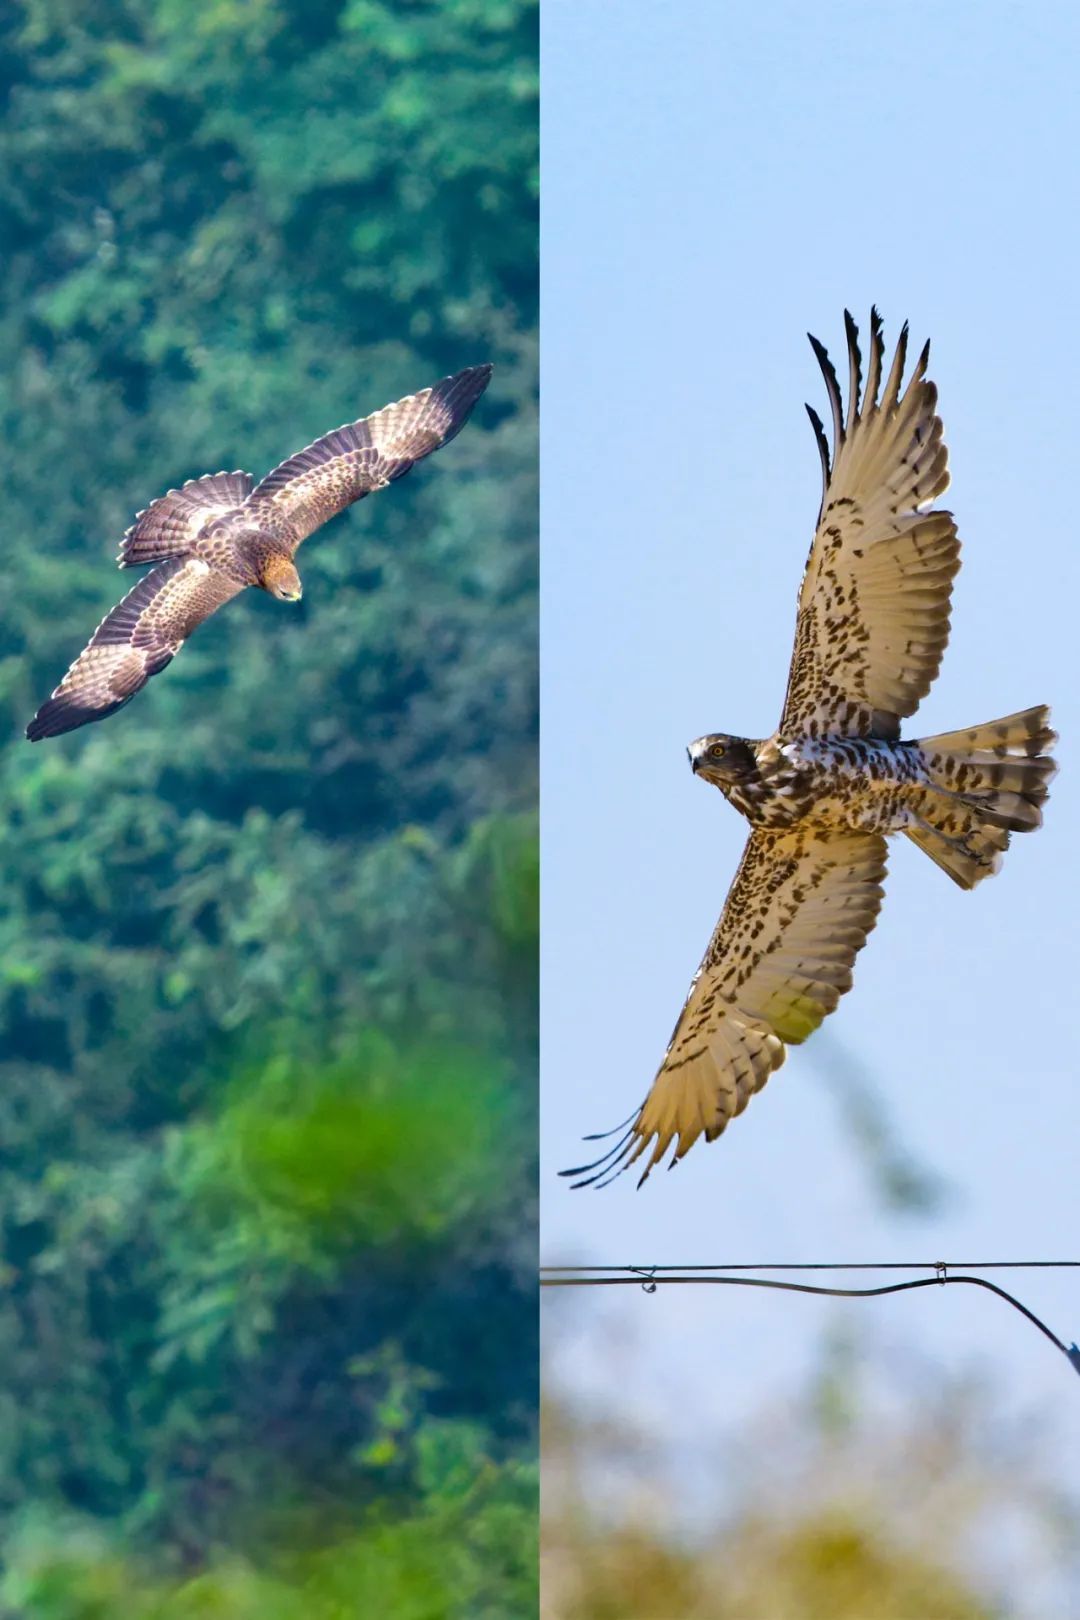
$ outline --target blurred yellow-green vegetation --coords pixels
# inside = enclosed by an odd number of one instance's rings
[[[818,1368],[804,1389],[758,1411],[730,1409],[720,1385],[715,1408],[701,1414],[700,1447],[672,1456],[661,1435],[637,1418],[616,1395],[584,1404],[545,1386],[541,1620],[1006,1620],[1013,1615],[1068,1613],[1080,1570],[1080,1520],[1075,1502],[1053,1474],[1046,1424],[1005,1414],[1001,1392],[973,1371],[949,1379],[893,1347],[883,1353],[843,1312],[825,1341]],[[558,1315],[553,1312],[548,1345],[558,1341]]]
[[[0,14],[0,416],[6,446],[0,592],[3,832],[0,845],[0,1615],[59,1620],[185,1616],[501,1618],[534,1610],[537,1386],[534,1178],[537,1020],[536,665],[537,12],[531,0],[24,0]],[[238,466],[256,475],[330,428],[483,359],[496,373],[466,432],[404,482],[336,520],[301,553],[305,601],[292,610],[250,592],[203,627],[168,671],[110,721],[32,749],[21,728],[127,583],[111,562],[134,512],[186,477]]]

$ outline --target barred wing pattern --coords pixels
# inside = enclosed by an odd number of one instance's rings
[[[164,562],[145,575],[104,620],[51,697],[42,705],[26,730],[31,742],[57,735],[109,715],[127,703],[149,680],[169,663],[193,629],[244,587],[198,558],[175,557]]]
[[[846,423],[836,373],[823,346],[811,337],[830,399],[833,434],[833,460],[820,419],[808,405],[823,467],[823,500],[800,594],[794,653],[779,734],[783,736],[835,733],[898,739],[900,718],[912,714],[936,677],[948,636],[952,580],[959,567],[959,543],[951,514],[923,509],[948,486],[947,456],[935,385],[925,379],[930,344],[925,345],[902,397],[899,390],[906,360],[907,330],[904,326],[880,402],[883,350],[881,321],[875,308],[872,312],[867,383],[860,399],[861,361],[856,324],[845,310],[850,381]]]
[[[831,832],[801,824],[785,830],[756,829],[748,840],[741,864],[649,1095],[619,1142],[597,1162],[562,1173],[583,1178],[574,1185],[602,1185],[634,1164],[653,1143],[639,1186],[675,1141],[670,1169],[701,1135],[713,1141],[784,1061],[786,1043],[799,1043],[815,1030],[851,986],[853,962],[877,919],[886,867],[886,844],[879,833]]]
[[[487,364],[467,369],[352,424],[338,428],[286,460],[259,484],[249,500],[253,519],[283,533],[294,549],[317,529],[355,501],[407,474],[416,462],[443,446],[460,431],[489,382],[492,368]]]
[[[120,567],[133,567],[191,551],[199,535],[209,524],[242,506],[252,490],[254,479],[243,471],[233,471],[206,475],[187,481],[181,488],[170,490],[137,514],[135,522],[124,534],[117,560]]]
[[[253,478],[243,471],[222,472],[193,479],[150,503],[125,534],[118,559],[121,567],[159,564],[105,619],[82,654],[28,726],[25,734],[32,742],[60,734],[113,713],[170,661],[196,624],[250,583],[271,588],[271,567],[325,521],[362,496],[403,476],[416,463],[459,433],[489,381],[492,367],[486,364],[467,369],[351,425],[335,430],[281,464],[253,491]]]

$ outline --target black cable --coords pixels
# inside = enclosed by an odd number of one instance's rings
[[[930,1261],[916,1262],[717,1263],[643,1267],[596,1265],[549,1265],[540,1267],[541,1274],[592,1273],[597,1272],[610,1273],[646,1270],[653,1273],[800,1271],[914,1270],[921,1271],[982,1271],[994,1269],[1080,1269],[1080,1260],[1039,1260],[1035,1261],[959,1262]]]
[[[847,1289],[758,1277],[720,1275],[715,1267],[623,1267],[605,1266],[579,1267],[541,1267],[540,1284],[547,1287],[638,1286],[652,1294],[659,1286],[700,1284],[753,1287],[840,1298],[870,1298],[922,1288],[958,1284],[980,1287],[1002,1299],[1032,1323],[1065,1357],[1080,1375],[1080,1346],[1065,1344],[1034,1312],[1000,1286],[984,1278],[968,1274],[950,1272],[945,1262],[934,1262],[935,1275],[871,1288]],[[726,1270],[812,1270],[891,1269],[902,1267],[900,1262],[873,1264],[822,1263],[818,1264],[730,1267]],[[1077,1266],[1077,1262],[993,1262],[982,1267],[1040,1268]]]

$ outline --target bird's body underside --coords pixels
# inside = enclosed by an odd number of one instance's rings
[[[104,619],[85,649],[26,729],[31,742],[54,736],[115,713],[172,660],[194,628],[246,587],[262,588],[281,601],[297,601],[303,592],[293,558],[300,544],[329,519],[359,499],[400,479],[419,461],[448,442],[462,429],[491,376],[490,365],[470,368],[328,434],[283,462],[258,485],[247,472],[221,472],[192,480],[150,504],[124,536],[118,560],[122,568],[155,565]]]
[[[905,833],[935,858],[961,887],[969,888],[998,869],[1010,832],[1038,827],[1054,765],[1045,752],[1053,740],[1047,708],[1037,707],[976,728],[926,739],[894,742],[872,737],[771,738],[759,742],[713,735],[696,740],[688,750],[695,773],[714,783],[754,827],[792,828],[804,822],[822,831]],[[710,763],[710,750],[720,747],[724,754]],[[725,774],[725,761],[737,761]]]
[[[899,731],[935,679],[948,636],[951,582],[959,566],[959,543],[951,513],[929,509],[949,481],[935,386],[926,380],[927,344],[902,395],[906,326],[884,387],[881,324],[874,310],[865,391],[856,327],[846,314],[850,387],[846,420],[836,375],[823,347],[810,338],[825,377],[834,428],[832,455],[821,422],[808,406],[824,470],[822,504],[802,586],[787,693],[778,732],[762,742],[716,733],[697,739],[688,750],[694,772],[718,788],[752,826],[743,859],[649,1095],[615,1146],[595,1163],[568,1172],[581,1185],[603,1185],[651,1149],[641,1181],[674,1144],[671,1166],[702,1136],[714,1140],[784,1060],[787,1045],[805,1040],[851,986],[853,961],[875,923],[883,892],[887,837],[902,832],[965,890],[998,870],[1011,833],[1038,828],[1054,767],[1048,709],[1041,706],[969,729],[904,742]]]

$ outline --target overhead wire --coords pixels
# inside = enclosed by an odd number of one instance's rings
[[[972,1272],[995,1270],[1080,1269],[1080,1260],[1035,1260],[953,1264],[942,1261],[913,1263],[897,1262],[812,1262],[753,1264],[662,1266],[594,1265],[540,1266],[541,1287],[636,1286],[651,1294],[671,1285],[713,1285],[760,1288],[812,1295],[850,1299],[879,1297],[928,1287],[962,1285],[978,1287],[1001,1299],[1024,1317],[1062,1353],[1076,1372],[1080,1375],[1080,1346],[1066,1343],[1027,1305],[996,1283]],[[896,1271],[930,1271],[934,1274],[865,1288],[846,1288],[786,1280],[747,1273],[782,1272]]]

